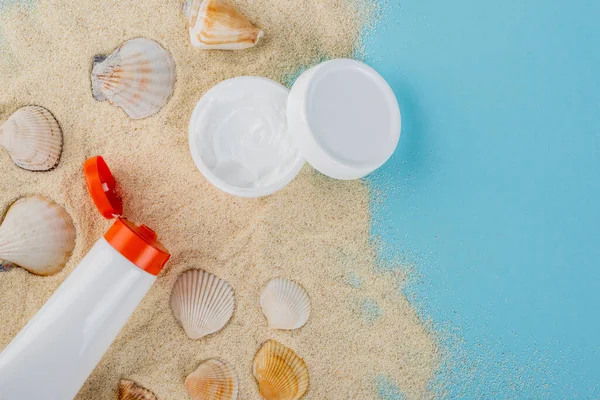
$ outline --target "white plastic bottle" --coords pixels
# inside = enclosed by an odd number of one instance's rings
[[[144,226],[138,226],[127,220],[119,217],[105,235],[92,248],[69,276],[33,318],[4,350],[0,355],[0,400],[66,400],[74,398],[153,283],[170,256],[168,252],[157,240],[156,233]],[[122,206],[114,190],[115,182],[101,157],[94,157],[86,162],[85,169],[89,189],[95,202],[102,214],[108,217],[120,214]]]

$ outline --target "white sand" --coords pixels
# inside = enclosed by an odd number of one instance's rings
[[[195,103],[208,88],[224,79],[240,75],[260,75],[283,81],[300,67],[325,57],[349,56],[353,53],[364,20],[353,2],[340,0],[238,0],[239,8],[267,34],[256,48],[238,52],[206,52],[190,47],[177,1],[151,0],[94,1],[41,0],[32,8],[9,7],[0,14],[0,122],[22,105],[37,104],[50,109],[62,125],[66,144],[60,165],[52,172],[34,173],[18,169],[3,150],[0,154],[0,214],[17,198],[30,194],[41,194],[62,204],[74,219],[78,233],[76,251],[65,269],[54,277],[36,277],[19,268],[0,275],[0,349],[5,347],[76,265],[83,255],[111,224],[97,213],[87,194],[81,168],[86,157],[103,154],[122,187],[126,217],[154,228],[174,257],[81,391],[77,400],[115,399],[119,378],[130,378],[152,390],[162,400],[187,399],[183,381],[205,358],[222,357],[234,365],[240,378],[240,399],[260,398],[250,369],[254,355],[264,340],[274,338],[294,349],[308,364],[312,384],[306,399],[377,399],[376,378],[381,375],[398,385],[409,398],[430,398],[427,385],[439,361],[435,342],[400,291],[402,277],[375,271],[376,259],[370,237],[369,191],[364,182],[342,182],[325,178],[307,166],[288,188],[268,198],[253,200],[235,198],[218,191],[197,172],[187,148],[187,124]],[[125,40],[137,37],[151,37],[171,52],[177,64],[177,84],[173,98],[161,113],[140,121],[131,121],[120,108],[92,100],[89,74],[94,54],[109,53]],[[190,268],[202,268],[227,280],[235,288],[237,308],[231,321],[221,332],[199,341],[190,341],[174,319],[167,302],[177,275]],[[307,325],[296,332],[269,331],[257,301],[264,285],[276,275],[300,281],[311,297],[313,312]]]

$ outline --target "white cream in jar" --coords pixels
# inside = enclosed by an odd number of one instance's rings
[[[191,118],[189,135],[190,147],[195,163],[208,180],[224,191],[238,196],[255,197],[267,195],[284,187],[296,176],[304,163],[292,141],[292,137],[288,130],[287,117],[287,102],[289,91],[283,86],[266,78],[256,77],[238,77],[221,82],[206,93],[197,105]]]

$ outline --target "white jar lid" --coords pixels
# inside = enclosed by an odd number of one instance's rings
[[[391,157],[398,143],[401,127],[401,119],[399,107],[393,91],[384,79],[372,68],[358,61],[347,59],[337,59],[322,63],[304,72],[293,85],[288,100],[288,127],[301,156],[321,173],[337,179],[357,179],[365,176],[381,166]]]
[[[259,197],[271,194],[283,188],[298,174],[305,160],[320,172],[337,179],[355,179],[365,176],[379,167],[392,155],[398,143],[400,132],[400,113],[396,99],[390,87],[376,71],[360,62],[346,59],[337,59],[320,64],[303,73],[289,91],[277,82],[262,77],[238,77],[221,82],[204,94],[194,110],[189,126],[189,145],[194,160],[198,168],[209,181],[225,192],[242,197]]]

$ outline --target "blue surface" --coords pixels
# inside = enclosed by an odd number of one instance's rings
[[[389,164],[369,178],[374,187],[386,191],[384,204],[376,207],[373,235],[384,239],[383,257],[392,257],[398,248],[419,274],[406,292],[442,335],[448,363],[437,378],[448,398],[508,398],[531,399],[600,398],[600,233],[600,1],[511,0],[497,1],[443,1],[401,0],[401,5],[388,8],[386,21],[368,41],[368,61],[393,85],[403,113],[403,129],[399,148]]]

